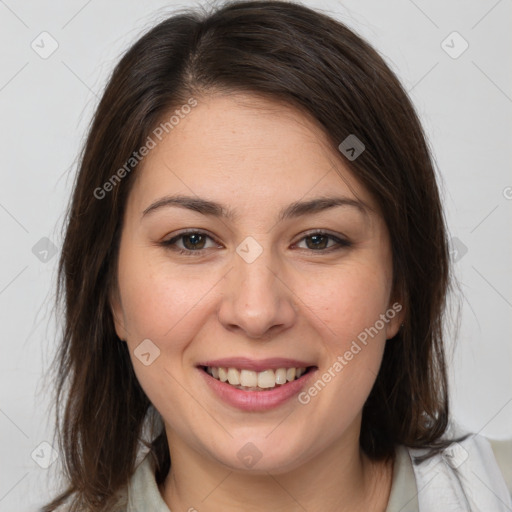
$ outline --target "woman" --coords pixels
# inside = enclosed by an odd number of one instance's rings
[[[442,321],[450,275],[445,225],[432,163],[417,116],[397,79],[373,48],[340,23],[293,2],[232,2],[207,14],[189,11],[165,20],[137,41],[116,67],[93,119],[74,190],[60,266],[59,296],[65,298],[65,329],[59,356],[58,403],[66,402],[58,421],[69,487],[43,510],[131,511],[306,510],[360,511],[509,510],[510,497],[487,440],[449,431],[447,380],[443,350]]]

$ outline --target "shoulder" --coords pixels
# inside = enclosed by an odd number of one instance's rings
[[[151,512],[170,512],[161,495],[159,488],[155,479],[155,465],[150,453],[147,453],[140,457],[140,462],[137,466],[130,480],[127,490],[127,505],[126,512],[140,512],[144,510],[151,510]]]
[[[128,508],[126,490],[124,490],[117,494],[115,498],[116,502],[109,508],[109,512],[129,512],[130,509]],[[77,512],[76,506],[68,502],[60,505],[56,508],[55,508],[53,512]],[[89,508],[85,509],[81,508],[78,512],[90,512]]]
[[[161,497],[155,478],[155,471],[154,462],[148,450],[144,448],[139,450],[132,473],[126,485],[124,486],[112,497],[108,507],[108,512],[140,512],[148,510],[152,512],[170,512]],[[53,510],[53,512],[90,512],[90,508],[77,510],[77,505],[73,500],[73,496],[69,496],[66,501]]]
[[[504,450],[511,449],[512,441],[494,443],[495,450],[500,454],[496,456],[488,439],[477,434],[459,432],[451,436],[452,442],[433,456],[426,458],[428,449],[409,449],[418,491],[419,510],[432,510],[441,503],[449,510],[459,511],[461,506],[466,507],[461,510],[490,510],[497,511],[512,509],[510,478],[506,484],[506,476],[510,477],[511,462]]]
[[[503,476],[510,494],[512,495],[512,439],[502,440],[489,440],[495,459]]]

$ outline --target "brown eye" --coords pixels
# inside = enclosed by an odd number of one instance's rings
[[[331,249],[334,250],[341,248],[350,246],[351,244],[349,241],[341,239],[327,233],[321,232],[315,232],[303,237],[299,243],[306,240],[306,249],[314,251],[319,251],[330,252]],[[329,244],[332,240],[334,243]]]
[[[320,249],[326,249],[329,242],[329,237],[325,235],[312,235],[305,238],[306,241],[310,241],[312,243],[306,243],[309,249],[317,250]]]
[[[207,249],[215,246],[215,243],[206,248],[207,241],[209,240],[213,241],[212,237],[200,231],[190,231],[179,234],[168,240],[162,242],[163,246],[168,248],[181,254],[194,255],[200,254]]]
[[[195,233],[197,234],[183,235],[181,237],[184,245],[186,249],[192,250],[203,249],[205,243],[206,237],[203,235]]]

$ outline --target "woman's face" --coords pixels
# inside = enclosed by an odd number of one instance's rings
[[[247,95],[216,96],[201,100],[146,156],[126,205],[118,265],[119,297],[112,302],[117,334],[127,342],[136,375],[149,398],[164,419],[173,458],[185,449],[211,462],[216,461],[236,470],[285,472],[346,443],[357,444],[362,408],[378,372],[386,340],[398,331],[401,307],[391,297],[392,265],[389,236],[373,199],[348,170],[341,155],[329,149],[322,131],[304,115],[288,107]],[[310,369],[297,379],[298,368]]]

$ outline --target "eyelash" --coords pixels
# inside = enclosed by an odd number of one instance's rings
[[[181,255],[190,256],[200,256],[209,249],[191,250],[177,248],[175,244],[180,239],[186,236],[195,234],[200,235],[215,241],[212,237],[205,232],[198,230],[188,230],[181,233],[168,240],[161,242],[161,245]],[[320,253],[328,253],[345,248],[349,247],[353,244],[347,240],[341,239],[321,230],[308,233],[296,243],[302,242],[305,239],[315,236],[324,236],[336,242],[339,245],[325,249],[316,250],[312,249],[304,249],[308,251]]]

